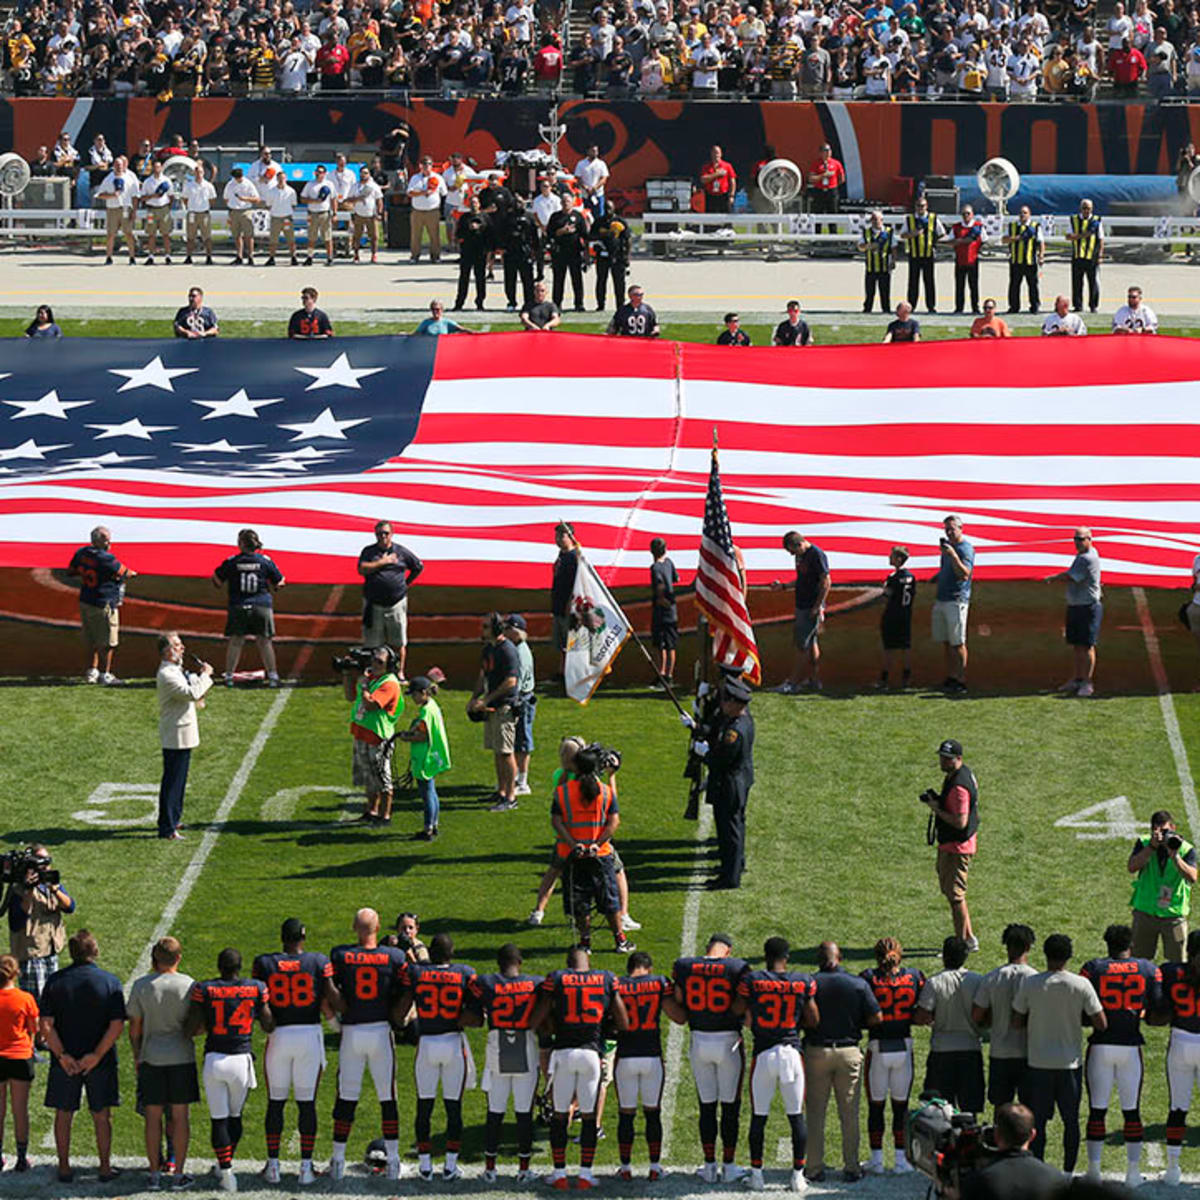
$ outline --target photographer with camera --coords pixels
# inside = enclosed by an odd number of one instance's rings
[[[399,680],[404,683],[407,639],[407,592],[424,568],[423,562],[407,548],[393,541],[392,527],[390,521],[382,520],[375,525],[376,540],[360,552],[357,568],[364,580],[363,593],[362,642],[369,647],[391,646],[396,651]]]
[[[930,810],[927,834],[928,845],[937,845],[937,873],[941,890],[949,903],[955,934],[966,942],[968,952],[978,951],[979,943],[973,932],[966,896],[968,873],[977,848],[978,812],[978,785],[971,769],[963,763],[963,747],[956,739],[944,739],[936,750],[944,777],[940,793],[928,788],[919,798]]]
[[[390,822],[393,798],[392,753],[398,718],[403,710],[403,700],[394,654],[387,645],[374,648],[369,661],[356,678],[354,671],[343,666],[343,689],[346,699],[353,703],[350,728],[353,741],[353,784],[365,790],[366,806],[360,820],[385,824]]]
[[[963,1176],[960,1187],[943,1189],[942,1194],[954,1200],[1048,1200],[1059,1193],[1064,1183],[1062,1175],[1031,1153],[1030,1146],[1036,1135],[1033,1112],[1022,1103],[1007,1103],[996,1109],[994,1129],[996,1153],[984,1166]]]
[[[1158,810],[1151,816],[1149,840],[1137,839],[1128,861],[1128,871],[1135,876],[1131,898],[1133,939],[1132,952],[1134,957],[1154,960],[1160,936],[1163,944],[1162,961],[1183,961],[1188,932],[1191,890],[1197,879],[1197,858],[1195,848],[1177,832],[1174,819],[1167,810]]]
[[[20,965],[20,988],[40,1002],[46,980],[59,969],[58,956],[66,945],[67,937],[62,917],[75,911],[75,901],[61,886],[59,872],[51,870],[52,858],[45,845],[35,844],[8,857],[6,876],[11,880],[2,906],[7,910],[11,953]]]

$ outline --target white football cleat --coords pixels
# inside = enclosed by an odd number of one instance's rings
[[[914,1169],[910,1162],[902,1155],[898,1154],[891,1174],[898,1174],[896,1175],[913,1173]]]
[[[1135,1164],[1130,1164],[1127,1169],[1124,1181],[1125,1187],[1132,1190],[1142,1187],[1145,1182],[1141,1174],[1139,1165]]]
[[[486,1168],[482,1173],[481,1179],[486,1182],[492,1183],[497,1181],[498,1177],[497,1171],[494,1169]]]
[[[527,919],[527,924],[534,926],[540,926],[543,922],[544,918],[544,914],[543,910],[533,909]]]
[[[882,1157],[877,1159],[873,1157],[864,1164],[862,1168],[865,1174],[874,1175],[884,1175],[886,1169]]]
[[[789,1190],[793,1192],[806,1192],[808,1185],[807,1181],[802,1170],[792,1170],[790,1175],[789,1186]]]
[[[1182,1175],[1180,1163],[1177,1161],[1169,1164],[1166,1169],[1162,1178],[1162,1183],[1167,1186],[1179,1186],[1182,1181]]]
[[[519,1170],[516,1177],[516,1182],[522,1184],[536,1183],[538,1177],[534,1171],[526,1169],[527,1170]]]
[[[263,1181],[270,1184],[278,1184],[280,1181],[280,1170],[278,1160],[268,1160],[261,1173]]]
[[[221,1190],[228,1192],[236,1192],[238,1189],[236,1177],[232,1168],[225,1168],[220,1171],[218,1185]]]
[[[401,1178],[401,1162],[399,1157],[389,1157],[386,1162],[386,1178],[389,1180],[397,1180]]]
[[[731,1184],[739,1182],[747,1175],[749,1169],[741,1167],[734,1163],[725,1163],[722,1168],[722,1172],[721,1181],[727,1184]]]
[[[310,1186],[316,1183],[318,1177],[311,1162],[306,1162],[301,1164],[297,1183],[301,1186]]]
[[[622,930],[628,931],[638,931],[642,929],[642,924],[634,919],[626,912],[621,919]]]
[[[706,1163],[696,1170],[696,1174],[703,1183],[714,1184],[718,1182],[719,1178],[719,1166],[714,1162],[712,1163]]]
[[[452,1167],[448,1166],[444,1166],[441,1177],[444,1182],[451,1182],[463,1179],[461,1169],[456,1165]]]
[[[765,1185],[762,1168],[751,1168],[747,1174],[742,1177],[741,1184],[749,1190],[757,1191],[761,1191],[765,1190]]]
[[[345,1173],[345,1159],[331,1159],[329,1166],[328,1177],[333,1182],[341,1181],[344,1177]]]

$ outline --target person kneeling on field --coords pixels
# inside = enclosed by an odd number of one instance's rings
[[[403,701],[393,653],[387,646],[375,648],[370,663],[358,679],[349,671],[343,673],[344,696],[355,704],[351,716],[351,731],[353,739],[353,783],[365,789],[367,803],[361,819],[369,822],[390,823],[393,797],[392,751],[398,716],[403,710]]]

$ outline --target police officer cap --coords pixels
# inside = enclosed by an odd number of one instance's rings
[[[751,688],[739,680],[727,680],[723,685],[723,698],[742,704],[747,704],[751,701],[752,695]]]
[[[939,757],[961,757],[963,753],[963,749],[961,743],[954,739],[945,739],[940,744],[937,751]]]

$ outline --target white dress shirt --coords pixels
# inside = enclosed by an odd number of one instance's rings
[[[193,214],[206,213],[211,211],[211,203],[216,199],[216,191],[214,185],[208,180],[197,181],[194,177],[184,181],[182,192],[184,204],[187,212]]]
[[[157,177],[150,175],[141,184],[141,195],[145,206],[153,208],[169,208],[172,202],[172,187],[171,182],[165,174]]]
[[[442,201],[447,191],[445,183],[439,174],[432,172],[427,175],[418,171],[411,177],[407,186],[407,192],[410,197],[412,208],[418,211],[440,210]]]
[[[255,184],[243,176],[241,180],[231,179],[226,185],[223,192],[223,197],[228,208],[235,211],[243,211],[252,208],[255,201],[259,199],[259,191]]]

